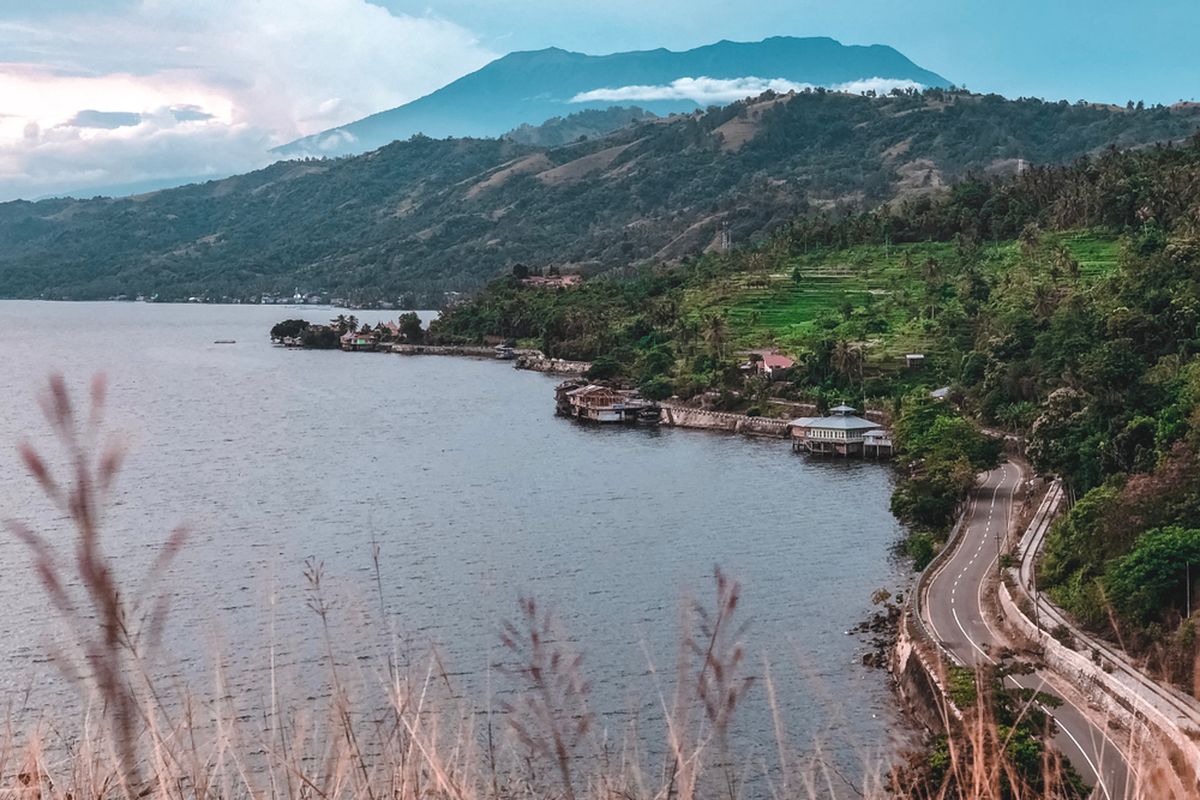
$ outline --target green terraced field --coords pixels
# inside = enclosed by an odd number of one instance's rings
[[[912,301],[924,291],[923,267],[931,257],[944,264],[956,258],[953,243],[919,243],[898,245],[864,245],[797,256],[765,273],[731,275],[689,292],[685,303],[696,319],[707,313],[722,313],[728,318],[731,342],[738,347],[773,345],[785,351],[798,346],[803,338],[813,333],[824,316],[840,315],[845,308],[861,309],[873,303],[887,320],[887,329],[865,338],[870,343],[869,360],[879,366],[895,363],[905,352],[938,353],[938,342],[926,333],[921,321],[913,319]],[[1079,231],[1064,233],[1047,233],[1042,236],[1042,252],[1051,252],[1056,245],[1063,245],[1079,264],[1083,280],[1093,280],[1117,268],[1120,242],[1111,235]],[[995,275],[1015,265],[1022,256],[1018,242],[1004,242],[985,245],[982,254],[983,271]]]

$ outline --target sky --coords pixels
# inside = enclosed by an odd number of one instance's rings
[[[1145,0],[1139,3],[1104,0],[854,0],[654,0],[95,0],[0,0],[0,201],[231,174],[269,164],[268,148],[413,100],[507,52],[555,46],[594,54],[661,47],[678,50],[726,39],[751,41],[773,35],[830,36],[846,44],[889,44],[920,65],[972,90],[1067,100],[1172,102],[1200,98],[1200,68],[1194,39],[1200,28],[1200,0]]]

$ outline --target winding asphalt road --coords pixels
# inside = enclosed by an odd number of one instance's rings
[[[928,630],[960,664],[969,667],[998,663],[993,656],[1006,642],[989,621],[984,605],[984,594],[988,589],[987,578],[997,575],[1001,543],[1013,520],[1014,493],[1024,478],[1020,466],[1009,462],[986,474],[973,494],[954,553],[930,579],[920,611]],[[1094,724],[1084,711],[1066,699],[1057,709],[1043,709],[1056,720],[1058,731],[1052,742],[1095,789],[1092,796],[1106,800],[1123,800],[1133,792],[1126,760],[1101,725]],[[1057,696],[1040,672],[1009,677],[1011,683]]]

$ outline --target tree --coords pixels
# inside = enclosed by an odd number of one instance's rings
[[[894,493],[891,502],[891,509],[894,515],[903,522],[925,528],[944,530],[952,524],[957,507],[975,484],[976,472],[964,458],[955,461],[926,463],[922,468],[901,482]]]
[[[1168,611],[1182,612],[1183,616],[1190,616],[1190,609],[1185,608],[1189,591],[1188,582],[1191,569],[1200,568],[1200,529],[1172,527],[1148,530],[1140,536],[1130,553],[1111,564],[1105,574],[1103,583],[1109,599],[1118,613],[1127,619],[1146,624],[1164,617]]]
[[[310,323],[304,320],[296,319],[289,319],[276,324],[272,328],[270,332],[270,336],[273,341],[280,341],[286,338],[295,338],[300,336],[310,327]]]
[[[830,364],[834,369],[847,383],[851,382],[854,375],[861,370],[863,355],[861,346],[839,338],[834,344],[830,352]]]
[[[512,267],[511,272],[512,276],[518,280],[523,280],[529,277],[530,271],[526,265],[522,263],[517,263]]]
[[[415,312],[408,312],[401,315],[398,319],[399,332],[406,342],[413,343],[420,343],[424,341],[425,335],[420,318]]]
[[[723,357],[728,331],[728,323],[725,316],[714,312],[702,317],[702,326],[704,338],[713,356],[718,359]]]

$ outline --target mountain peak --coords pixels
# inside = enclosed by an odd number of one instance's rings
[[[829,37],[774,36],[758,42],[721,41],[683,51],[657,49],[592,56],[555,47],[511,53],[433,93],[401,106],[287,145],[277,151],[288,156],[345,155],[364,152],[419,133],[434,137],[497,137],[513,129],[586,110],[635,105],[655,114],[685,113],[755,93],[768,81],[828,87],[871,79],[895,80],[910,85],[949,87],[947,79],[918,66],[890,46],[847,46]],[[681,87],[676,82],[709,78],[707,91],[697,88],[698,80]]]

